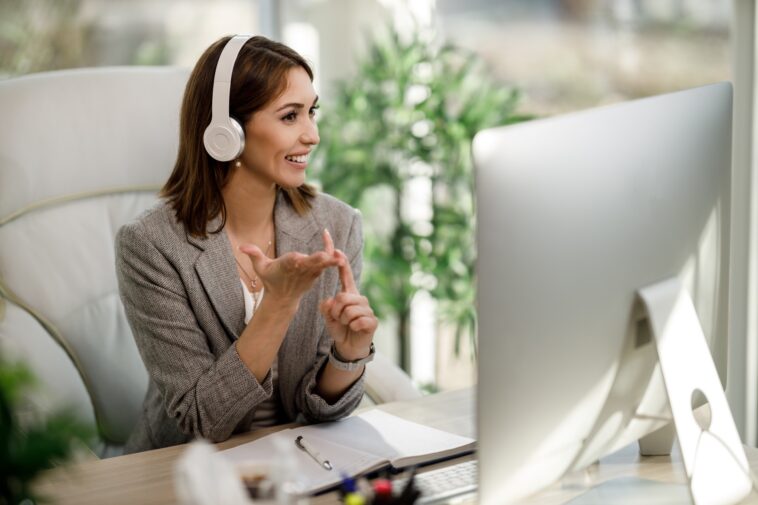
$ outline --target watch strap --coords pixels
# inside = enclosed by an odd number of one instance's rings
[[[374,359],[375,351],[374,343],[372,342],[369,349],[369,353],[366,357],[352,361],[347,361],[342,358],[337,351],[334,343],[332,344],[328,359],[331,364],[337,369],[345,371],[353,371],[357,369],[361,366],[373,360]]]

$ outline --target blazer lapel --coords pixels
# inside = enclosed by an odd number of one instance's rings
[[[209,233],[206,239],[202,239],[188,235],[188,240],[203,251],[199,256],[195,264],[195,269],[208,296],[214,309],[228,333],[235,339],[239,337],[245,326],[244,321],[245,314],[243,293],[230,243],[224,230],[214,234]],[[210,222],[207,229],[216,230],[221,221],[220,216]]]
[[[321,230],[313,215],[313,212],[309,212],[304,216],[300,216],[286,200],[284,192],[280,190],[275,204],[274,217],[276,232],[276,253],[277,257],[289,252],[299,252],[305,254],[310,254],[321,248],[320,243],[315,249],[313,243]]]

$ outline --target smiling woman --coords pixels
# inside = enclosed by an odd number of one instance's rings
[[[220,442],[235,433],[301,418],[307,421],[333,420],[351,413],[363,395],[364,364],[372,359],[376,317],[358,288],[362,264],[362,231],[359,213],[347,205],[305,184],[309,152],[319,141],[315,115],[318,100],[312,84],[313,73],[302,57],[286,46],[261,37],[224,37],[207,49],[194,68],[186,87],[181,113],[179,150],[173,172],[162,190],[163,200],[120,230],[116,240],[119,289],[138,348],[150,377],[143,413],[125,448],[128,453],[183,443],[197,436]]]

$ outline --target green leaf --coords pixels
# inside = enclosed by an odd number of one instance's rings
[[[36,500],[30,490],[30,483],[40,472],[68,459],[76,443],[86,443],[92,441],[95,434],[94,428],[84,424],[70,411],[57,412],[35,422],[19,423],[18,414],[21,409],[26,407],[23,403],[24,394],[35,382],[30,371],[23,364],[6,362],[0,355],[0,503],[15,504],[27,499],[32,501]]]

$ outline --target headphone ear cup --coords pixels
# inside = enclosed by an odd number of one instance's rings
[[[240,124],[233,118],[228,118],[228,121],[221,123],[211,123],[206,129],[203,136],[204,147],[210,156],[218,161],[226,162],[237,158],[242,152],[244,148],[244,131]]]

